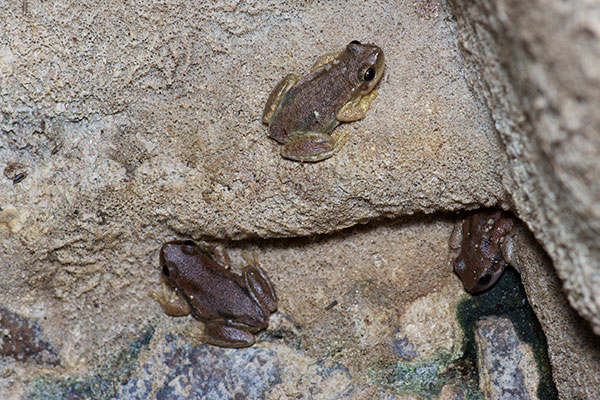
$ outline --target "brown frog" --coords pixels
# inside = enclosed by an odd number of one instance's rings
[[[160,252],[160,263],[164,277],[174,289],[169,293],[168,287],[163,285],[162,294],[150,293],[156,299],[167,314],[175,316],[184,316],[190,314],[205,324],[204,334],[206,342],[217,346],[238,348],[250,346],[255,343],[255,333],[267,327],[269,315],[277,309],[277,301],[273,286],[264,272],[257,266],[248,266],[243,269],[241,276],[230,272],[229,259],[225,251],[219,247],[212,248],[212,256],[191,241],[172,241],[163,245]]]
[[[281,154],[284,158],[304,162],[316,162],[329,158],[341,148],[345,142],[348,132],[344,131],[331,133],[340,123],[359,120],[363,118],[377,94],[373,89],[383,75],[385,62],[383,51],[375,45],[363,44],[352,40],[340,54],[327,54],[319,58],[308,75],[301,79],[294,74],[289,74],[277,84],[269,96],[262,117],[263,122],[269,125],[269,136],[282,144]]]
[[[453,264],[454,270],[462,281],[465,289],[471,293],[479,293],[493,286],[501,275],[509,259],[511,259],[512,241],[509,234],[515,223],[514,218],[502,210],[482,210],[470,215],[456,225],[450,237],[449,246],[454,259]]]

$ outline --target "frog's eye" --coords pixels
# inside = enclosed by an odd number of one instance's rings
[[[369,82],[373,80],[375,78],[376,72],[374,67],[370,67],[364,72],[363,79],[365,82]]]
[[[170,273],[168,266],[165,263],[162,268],[162,272],[164,276],[169,277]]]
[[[485,286],[491,282],[492,276],[491,274],[485,274],[485,275],[481,277],[478,281],[478,284],[482,286]]]
[[[358,40],[354,40],[349,43],[352,44],[361,45],[361,44]]]

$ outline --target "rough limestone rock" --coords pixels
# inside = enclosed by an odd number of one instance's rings
[[[519,217],[526,222],[552,259],[570,303],[583,317],[590,321],[596,333],[600,334],[600,204],[600,93],[600,12],[595,2],[577,1],[572,2],[550,1],[520,2],[516,0],[492,0],[476,2],[455,0],[450,2],[459,23],[459,42],[466,61],[472,71],[470,83],[485,99],[504,144],[510,164],[510,179],[505,182]]]
[[[548,355],[552,370],[552,375],[561,399],[593,399],[597,396],[600,385],[600,337],[594,334],[590,325],[570,307],[550,259],[525,226],[519,224],[511,234],[514,244],[514,259],[510,262],[518,268],[530,302],[544,331],[548,346]]]
[[[182,338],[202,328],[195,320],[168,318],[148,295],[159,283],[158,251],[162,243],[173,238],[223,240],[241,266],[240,249],[254,250],[278,290],[281,318],[291,321],[288,329],[272,323],[292,352],[281,350],[274,383],[268,393],[304,391],[337,395],[339,386],[354,388],[354,393],[397,393],[411,389],[392,387],[382,370],[397,365],[396,342],[405,343],[413,360],[432,357],[432,344],[409,343],[418,331],[395,337],[403,311],[414,301],[435,291],[444,294],[431,303],[449,319],[462,290],[447,264],[446,240],[452,222],[427,223],[422,219],[362,238],[341,229],[376,218],[506,204],[504,155],[487,111],[467,86],[449,15],[437,5],[388,2],[288,3],[221,1],[170,3],[109,1],[101,4],[29,2],[26,14],[17,2],[0,5],[0,164],[5,173],[0,182],[0,220],[3,306],[40,328],[41,336],[57,354],[64,372],[47,373],[38,365],[8,362],[1,387],[14,394],[60,393],[68,397],[78,392],[102,399],[127,376],[143,376],[144,360],[162,356],[158,352],[183,323]],[[345,126],[351,137],[340,153],[325,162],[304,165],[282,159],[260,120],[265,100],[275,83],[288,72],[305,73],[320,54],[340,50],[352,40],[377,43],[386,53],[387,72],[378,88],[379,93],[365,119]],[[298,383],[280,367],[288,363],[303,372],[302,359],[326,364],[314,374],[328,374],[340,357],[345,371],[316,383],[307,375]],[[459,357],[461,335],[453,318],[431,343],[444,343],[443,354]],[[154,388],[182,383],[152,373],[138,384]],[[333,240],[321,239],[309,252],[310,242],[297,237],[339,232]],[[229,351],[241,360],[225,363],[241,374],[245,352]],[[164,355],[170,362],[196,362],[192,356]],[[436,392],[446,383],[436,378],[428,390]],[[290,238],[270,243],[253,238]],[[220,349],[205,349],[218,358]],[[324,312],[336,299],[339,304]]]
[[[528,400],[539,399],[537,392],[538,388],[537,371],[532,349],[526,344],[521,342],[510,320],[502,318],[491,317],[481,320],[478,324],[476,336],[478,344],[480,365],[480,387],[484,392],[487,398],[509,400],[517,399]]]
[[[112,398],[194,398],[199,377],[206,377],[204,390],[216,398],[246,392],[269,398],[296,397],[307,392],[314,397],[412,399],[422,396],[449,398],[477,392],[469,365],[460,362],[463,334],[453,314],[463,292],[448,263],[447,239],[455,219],[447,214],[427,215],[496,205],[515,208],[532,229],[563,273],[568,256],[583,272],[582,249],[591,249],[589,232],[595,220],[593,207],[580,234],[565,228],[572,216],[582,216],[582,207],[568,213],[564,196],[551,207],[541,207],[552,192],[543,187],[528,191],[539,177],[515,153],[530,149],[515,127],[511,142],[503,126],[514,126],[479,85],[492,85],[493,79],[472,80],[456,45],[457,25],[447,10],[435,2],[302,2],[228,1],[105,3],[28,1],[0,3],[0,291],[2,311],[26,331],[0,320],[3,350],[0,362],[0,397]],[[202,326],[192,319],[167,318],[147,293],[159,285],[158,250],[163,242],[176,238],[225,242],[239,266],[242,251],[255,251],[279,294],[279,311],[255,348],[240,351],[198,346],[191,338]],[[289,71],[304,75],[320,54],[339,50],[353,39],[378,44],[386,54],[387,71],[378,88],[379,94],[364,120],[343,126],[351,131],[348,143],[333,158],[317,164],[301,164],[281,159],[278,145],[268,138],[260,119],[264,102],[275,83]],[[567,280],[570,299],[576,306],[593,300],[583,315],[593,321],[595,298],[581,294],[594,280]],[[29,353],[19,350],[28,342],[35,345]],[[469,34],[460,18],[461,39]],[[506,91],[507,101],[523,93]],[[578,164],[587,175],[595,167]],[[373,220],[369,226],[346,228]],[[543,225],[553,216],[556,226]],[[256,374],[266,378],[256,386]],[[507,160],[503,143],[510,143]],[[560,381],[568,389],[573,380]]]

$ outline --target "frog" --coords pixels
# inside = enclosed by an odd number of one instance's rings
[[[203,337],[205,342],[221,347],[238,348],[252,346],[256,341],[255,334],[267,327],[270,314],[277,310],[277,299],[273,285],[266,274],[258,265],[256,261],[252,262],[247,258],[248,265],[241,270],[241,275],[232,272],[228,255],[223,246],[198,245],[192,241],[175,241],[166,242],[161,248],[159,259],[163,277],[162,293],[150,292],[151,296],[158,301],[164,312],[172,316],[182,316],[191,315],[205,325]]]
[[[302,78],[292,73],[287,75],[275,86],[267,100],[262,117],[263,123],[268,125],[268,135],[282,145],[280,151],[282,157],[290,160],[302,162],[318,162],[329,158],[339,151],[345,143],[349,132],[345,130],[333,131],[340,123],[360,120],[365,116],[377,94],[375,87],[383,75],[385,67],[385,60],[383,50],[374,44],[362,44],[354,39],[340,53],[328,53],[318,58],[308,75]]]
[[[461,280],[466,291],[472,294],[480,293],[492,287],[498,280],[513,257],[513,244],[510,233],[515,224],[515,218],[509,213],[500,209],[481,209],[467,216],[464,220],[457,223],[452,231],[449,242],[450,251],[453,256],[453,269]]]

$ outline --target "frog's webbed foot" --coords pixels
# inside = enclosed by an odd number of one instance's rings
[[[350,122],[359,120],[363,118],[366,114],[369,109],[372,102],[377,96],[377,90],[373,90],[366,95],[357,97],[356,99],[345,104],[337,113],[336,117],[338,121],[346,122]]]
[[[262,123],[268,124],[272,119],[275,112],[281,101],[285,95],[296,83],[299,79],[298,75],[293,74],[289,74],[278,82],[270,94],[265,105],[262,117]]]
[[[163,280],[162,283],[162,289],[160,293],[153,291],[148,292],[150,297],[157,301],[166,314],[177,317],[189,315],[191,311],[189,304],[180,295],[178,290],[174,289]]]
[[[205,332],[204,339],[210,344],[223,347],[236,348],[248,347],[253,345],[256,340],[255,336],[250,332],[246,326],[230,322],[213,321],[205,324]]]
[[[313,65],[310,70],[311,72],[326,64],[330,63],[332,61],[340,55],[340,52],[331,52],[333,53],[328,53],[323,55],[319,57]]]
[[[331,135],[314,132],[304,132],[294,134],[293,139],[283,145],[281,149],[281,153],[282,157],[295,161],[306,162],[317,162],[329,158],[339,151],[346,141],[349,131],[343,130],[337,130]]]

